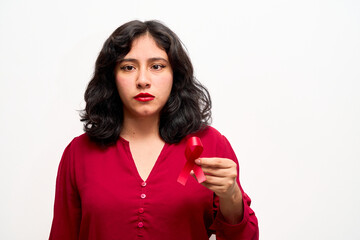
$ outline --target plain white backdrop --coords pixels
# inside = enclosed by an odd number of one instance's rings
[[[360,176],[360,2],[356,0],[314,0],[292,1],[279,0],[229,1],[112,1],[87,1],[1,0],[0,5],[0,215],[0,240],[20,239],[35,240],[48,238],[52,217],[56,173],[62,152],[71,139],[83,132],[77,111],[84,107],[83,94],[93,72],[94,63],[104,41],[120,25],[132,19],[144,20],[159,19],[176,32],[187,48],[194,65],[196,76],[210,91],[213,102],[213,125],[229,139],[240,161],[240,182],[253,201],[252,206],[259,218],[260,239],[275,240],[360,239]]]

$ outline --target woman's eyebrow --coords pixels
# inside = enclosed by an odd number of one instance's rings
[[[163,61],[167,63],[168,63],[168,60],[164,59],[166,58],[158,57],[155,57],[147,59],[147,62],[159,61]],[[139,60],[132,58],[123,58],[125,59],[120,59],[117,63],[127,62],[131,62],[138,63],[139,61]]]
[[[161,57],[155,57],[153,58],[149,58],[148,60],[149,62],[154,61],[160,61],[158,60],[167,62],[169,61]]]
[[[124,59],[126,58],[122,59],[121,59],[117,61],[117,63],[128,62],[138,62],[138,60],[137,59],[129,58]]]

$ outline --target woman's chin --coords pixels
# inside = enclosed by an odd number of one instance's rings
[[[159,118],[160,114],[159,115],[159,111],[141,110],[143,111],[138,111],[131,113],[133,114],[128,115],[129,117],[134,118],[139,118],[150,119]],[[125,112],[125,116],[127,115]]]

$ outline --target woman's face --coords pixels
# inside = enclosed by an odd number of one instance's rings
[[[169,98],[173,82],[173,72],[166,52],[157,46],[155,41],[148,33],[134,40],[130,52],[115,66],[115,78],[118,91],[124,107],[124,118],[153,117],[158,117],[161,110]]]

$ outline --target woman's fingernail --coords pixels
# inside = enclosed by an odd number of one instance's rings
[[[195,161],[196,164],[200,165],[200,161],[201,160],[197,159]]]

